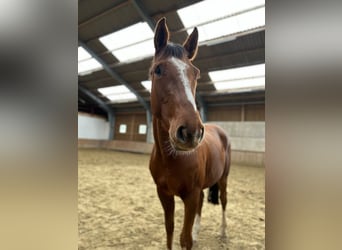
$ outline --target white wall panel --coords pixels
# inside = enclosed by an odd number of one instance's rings
[[[109,136],[109,122],[107,121],[103,118],[92,116],[86,114],[78,113],[78,138],[87,139],[102,139],[107,140]]]

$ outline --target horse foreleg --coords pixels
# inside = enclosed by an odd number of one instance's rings
[[[174,206],[175,208],[174,196],[165,194],[160,188],[157,188],[159,198],[161,202],[164,212],[164,218],[166,231],[167,237],[167,248],[171,250],[172,248],[173,235],[174,227]]]
[[[196,213],[192,230],[192,237],[193,241],[197,241],[197,237],[200,229],[201,213],[202,208],[203,204],[204,193],[203,190],[200,193],[199,202],[198,204]]]
[[[198,191],[196,190],[190,194],[185,197],[181,197],[184,203],[184,220],[182,232],[180,238],[180,243],[182,248],[186,248],[187,250],[191,250],[193,244],[192,237],[192,229],[195,217],[196,212],[198,207],[200,196],[200,190]]]

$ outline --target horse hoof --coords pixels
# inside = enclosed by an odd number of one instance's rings
[[[220,236],[222,240],[226,240],[228,238],[226,232],[224,231],[223,230],[220,234]]]

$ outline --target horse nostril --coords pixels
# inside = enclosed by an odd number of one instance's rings
[[[186,127],[182,126],[180,126],[177,131],[177,139],[183,143],[186,143],[188,138],[188,136]]]

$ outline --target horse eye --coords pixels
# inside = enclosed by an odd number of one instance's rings
[[[157,76],[161,76],[162,73],[160,65],[158,65],[154,70],[154,72]]]

